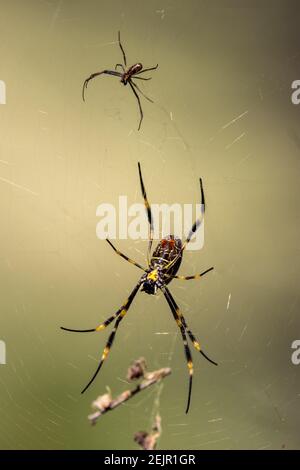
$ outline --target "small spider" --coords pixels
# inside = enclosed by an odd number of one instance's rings
[[[140,119],[138,129],[139,131],[140,129],[143,118],[143,113],[139,97],[137,91],[143,95],[147,100],[153,103],[153,101],[143,93],[133,79],[144,80],[150,80],[151,78],[146,78],[137,76],[145,72],[157,69],[158,65],[150,68],[143,69],[143,65],[139,62],[127,68],[127,64],[126,55],[120,40],[120,30],[118,33],[118,39],[119,45],[123,55],[124,65],[120,63],[116,64],[115,70],[105,70],[91,74],[84,82],[82,92],[83,101],[85,101],[85,90],[87,88],[89,81],[98,76],[102,74],[106,74],[115,76],[119,77],[122,84],[125,85],[129,84],[138,102],[139,109],[140,113]],[[122,73],[115,71],[119,66],[122,70]]]
[[[127,299],[121,307],[110,317],[95,328],[82,330],[77,330],[61,327],[64,330],[74,332],[95,332],[102,331],[115,320],[114,327],[108,339],[98,366],[93,376],[81,393],[85,392],[95,379],[108,355],[113,343],[118,328],[120,323],[127,313],[133,300],[140,288],[146,293],[154,296],[160,289],[164,295],[179,329],[182,337],[189,374],[189,384],[186,414],[189,409],[192,389],[193,367],[192,355],[187,340],[187,334],[194,348],[204,356],[211,363],[217,365],[217,363],[210,359],[203,351],[198,341],[189,328],[185,319],[167,286],[174,278],[184,280],[199,279],[214,268],[212,267],[199,274],[188,276],[178,276],[177,273],[182,261],[183,251],[201,224],[204,216],[205,206],[204,191],[201,177],[200,182],[202,216],[195,221],[184,243],[177,237],[170,235],[161,240],[151,256],[153,237],[153,218],[150,205],[148,201],[143,181],[140,163],[138,163],[139,179],[147,215],[149,226],[149,238],[147,256],[148,267],[145,268],[116,249],[109,239],[106,240],[117,254],[140,269],[144,271],[144,273]]]

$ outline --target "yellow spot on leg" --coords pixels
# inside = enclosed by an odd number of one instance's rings
[[[100,324],[96,329],[96,331],[101,331],[105,329],[106,328],[105,324]]]
[[[102,355],[102,360],[105,360],[109,352],[109,347],[105,347],[105,348]]]
[[[192,361],[188,361],[188,367],[190,375],[193,375],[193,365]]]
[[[176,308],[176,312],[178,315],[178,317],[182,318],[182,314],[178,308]]]
[[[200,349],[200,344],[196,341],[194,341],[193,344],[195,348],[199,351],[200,351],[201,347]]]
[[[124,308],[121,312],[120,315],[122,317],[124,317],[126,315],[127,311],[128,310]]]

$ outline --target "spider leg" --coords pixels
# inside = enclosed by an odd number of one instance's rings
[[[155,66],[150,68],[144,69],[139,72],[138,71],[136,75],[138,75],[145,72],[155,70],[158,68],[158,64]]]
[[[164,286],[160,289],[162,290],[172,312],[174,318],[180,330],[184,346],[185,353],[189,375],[189,385],[187,405],[186,409],[186,413],[188,413],[190,405],[191,396],[192,388],[193,370],[193,366],[192,355],[187,340],[185,329],[185,325],[183,321],[179,311],[178,312],[173,303],[172,298],[169,294],[168,290]]]
[[[139,77],[135,75],[134,75],[131,77],[137,79],[141,80],[145,80],[145,81],[153,79],[151,78],[153,77],[147,78]]]
[[[121,315],[116,321],[114,328],[111,334],[110,335],[102,354],[101,359],[97,368],[94,374],[88,383],[85,387],[81,392],[83,394],[89,387],[95,379],[99,372],[104,362],[108,355],[113,343],[117,329],[123,317]]]
[[[115,247],[108,238],[106,240],[116,253],[120,256],[126,260],[130,263],[136,266],[144,271],[146,271],[145,268],[144,268],[139,264],[125,255],[115,248]]]
[[[192,237],[198,229],[202,223],[204,218],[205,208],[205,201],[203,185],[202,179],[200,177],[200,181],[201,203],[201,215],[194,223],[188,234],[186,239],[182,245],[181,249],[175,258],[168,264],[163,268],[168,271],[172,265],[174,265],[186,247],[186,246],[190,241]]]
[[[131,293],[128,298],[120,308],[111,316],[105,321],[97,326],[96,328],[83,330],[73,329],[62,327],[60,328],[63,330],[73,332],[81,332],[79,333],[91,332],[102,331],[119,316],[124,315],[122,312],[126,313],[139,289],[141,282],[140,280],[139,282],[135,287]]]
[[[150,266],[150,257],[153,239],[153,232],[154,228],[153,221],[153,217],[151,209],[151,207],[148,201],[144,184],[142,176],[141,166],[139,162],[138,163],[139,177],[140,181],[141,189],[147,214],[148,221],[149,225],[149,238],[147,256],[148,266]]]
[[[123,71],[124,72],[125,72],[125,68],[124,68],[123,64],[117,63],[115,66],[115,70],[119,67],[121,67]]]
[[[130,80],[132,84],[144,97],[145,98],[152,103],[154,103],[154,101],[145,95],[138,86],[138,85],[131,80]]]
[[[143,113],[139,97],[131,82],[131,80],[128,80],[128,82],[138,102],[139,109],[140,113],[140,119],[138,129],[139,131],[140,129],[143,118]]]
[[[104,71],[94,73],[89,76],[84,82],[82,90],[82,95],[83,101],[85,101],[85,97],[84,95],[88,85],[89,81],[102,74],[106,74],[115,76],[120,77],[122,77],[122,75],[120,72],[109,70],[102,70]]]
[[[197,230],[200,226],[203,220],[205,211],[205,201],[203,185],[202,179],[200,177],[200,182],[201,202],[201,217],[196,220],[193,225],[183,245],[182,250],[183,251],[188,243],[189,243],[192,237]]]
[[[120,36],[120,31],[118,31],[118,38],[119,46],[122,52],[123,56],[123,58],[125,66],[127,66],[127,63],[126,56],[125,52],[121,43]]]
[[[95,379],[101,368],[108,355],[113,344],[118,327],[120,323],[125,316],[133,300],[133,299],[139,288],[141,283],[139,282],[135,289],[134,294],[131,298],[129,298],[127,302],[123,308],[115,323],[115,325],[109,337],[105,347],[102,354],[101,359],[97,368],[94,374],[91,379],[82,391],[82,395],[89,387]]]
[[[198,341],[193,334],[188,328],[188,326],[184,317],[180,311],[180,310],[172,295],[167,287],[165,287],[164,293],[166,297],[168,297],[170,301],[173,305],[173,307],[179,319],[182,323],[186,331],[196,350],[200,352],[200,354],[204,357],[211,363],[215,365],[219,365],[218,364],[207,356],[202,350]]]
[[[190,276],[182,276],[178,275],[172,276],[168,276],[176,279],[185,280],[199,279],[203,276],[214,269],[213,267],[210,268],[201,273]]]

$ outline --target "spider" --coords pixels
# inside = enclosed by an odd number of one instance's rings
[[[90,386],[95,379],[108,355],[113,344],[118,327],[130,308],[131,304],[139,289],[150,295],[155,295],[158,290],[162,291],[180,331],[183,342],[189,375],[188,399],[187,400],[186,413],[188,413],[191,397],[193,373],[193,363],[191,351],[187,339],[187,335],[196,350],[201,353],[203,357],[213,364],[218,365],[204,353],[198,341],[189,328],[185,319],[170,291],[167,285],[174,279],[186,280],[199,279],[213,269],[212,267],[198,274],[187,276],[178,276],[177,273],[182,261],[183,252],[190,240],[201,224],[204,216],[205,208],[205,202],[203,185],[201,177],[200,180],[201,202],[202,212],[201,217],[195,221],[184,242],[174,235],[170,235],[162,239],[159,243],[151,256],[154,229],[152,211],[148,201],[142,175],[141,166],[138,162],[138,167],[141,190],[146,210],[149,227],[149,237],[147,255],[147,261],[148,267],[145,268],[135,261],[131,259],[121,252],[113,245],[109,239],[106,240],[115,252],[120,256],[143,271],[144,273],[131,293],[124,303],[114,314],[94,328],[82,330],[73,329],[62,327],[60,328],[67,331],[85,333],[102,331],[110,324],[115,321],[113,329],[108,339],[98,366],[94,374],[81,393],[84,393]]]
[[[125,87],[128,83],[130,86],[132,91],[137,99],[140,113],[140,119],[138,129],[139,131],[140,129],[143,118],[143,113],[141,104],[140,99],[137,92],[141,93],[147,100],[153,103],[153,100],[152,100],[144,94],[138,86],[133,80],[134,79],[142,80],[146,81],[152,79],[137,76],[145,72],[157,69],[158,65],[150,68],[143,69],[143,65],[139,62],[127,68],[127,64],[126,55],[120,40],[120,30],[118,33],[118,38],[119,46],[123,55],[124,65],[120,63],[116,63],[115,70],[105,70],[91,74],[84,82],[82,92],[82,97],[85,102],[85,91],[87,88],[89,81],[98,76],[102,74],[106,74],[115,76],[120,77],[122,83]],[[122,74],[116,70],[119,66],[122,70]]]

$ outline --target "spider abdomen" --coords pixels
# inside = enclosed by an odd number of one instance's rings
[[[128,80],[130,80],[133,75],[134,75],[142,70],[143,66],[141,63],[137,63],[129,67],[129,68],[123,75],[122,80],[121,78],[122,83],[127,84]]]
[[[154,251],[150,263],[151,268],[155,269],[158,266],[162,268],[166,267],[169,264],[176,259],[176,260],[165,273],[169,275],[164,280],[165,284],[166,283],[170,282],[172,278],[177,272],[180,266],[182,259],[182,255],[181,251],[182,247],[182,243],[181,239],[173,235],[169,235],[161,240]]]
[[[143,65],[141,63],[137,63],[135,64],[130,67],[126,73],[130,76],[131,76],[139,72],[143,69]]]

